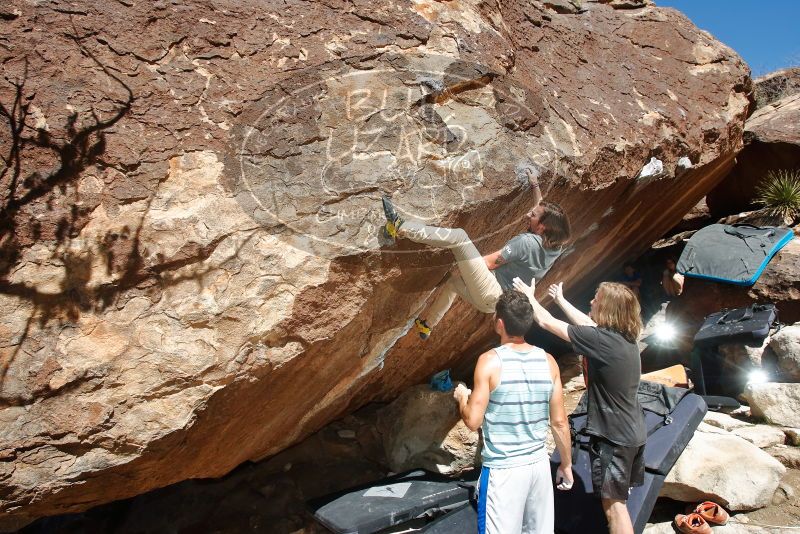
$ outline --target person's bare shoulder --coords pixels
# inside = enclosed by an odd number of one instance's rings
[[[489,370],[493,368],[499,367],[500,361],[495,350],[496,349],[490,349],[479,356],[476,365],[476,372],[479,368],[482,369]]]
[[[545,352],[550,369],[551,373],[551,376],[556,377],[554,376],[560,375],[560,371],[557,362],[551,354]]]

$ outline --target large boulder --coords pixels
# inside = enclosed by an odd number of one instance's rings
[[[800,94],[790,94],[759,109],[747,120],[745,132],[745,147],[737,158],[736,165],[727,177],[707,195],[706,200],[712,217],[721,217],[755,208],[754,199],[757,186],[763,181],[769,171],[797,169],[800,165]]]
[[[684,502],[697,502],[705,500],[712,500],[733,511],[757,509],[768,505],[785,471],[785,467],[767,453],[740,437],[720,431],[720,433],[696,432],[667,477],[660,496]],[[747,469],[736,468],[747,465]]]
[[[458,475],[479,463],[478,454],[479,434],[468,429],[461,419],[452,391],[436,391],[425,385],[410,388],[382,411],[377,422],[377,429],[382,438],[387,463],[391,470],[397,472],[421,468],[447,475]]]
[[[763,383],[759,384],[748,384],[742,395],[750,406],[752,415],[756,417],[764,417],[768,422],[778,425],[789,427],[800,427],[800,383]]]
[[[548,274],[577,292],[603,279],[622,258],[635,257],[670,228],[727,173],[741,144],[750,88],[749,69],[735,53],[675,11],[633,2],[629,10],[591,1],[565,15],[537,0],[494,3],[412,2],[284,2],[257,0],[182,3],[9,0],[3,8],[0,101],[18,115],[0,125],[0,153],[14,155],[14,164],[1,170],[0,286],[0,528],[14,528],[38,516],[80,510],[186,479],[221,476],[243,462],[272,456],[333,420],[374,400],[389,401],[433,372],[472,358],[495,339],[485,317],[459,302],[425,343],[406,331],[452,264],[452,255],[403,242],[391,248],[380,242],[381,194],[391,194],[404,213],[432,223],[464,226],[484,253],[495,250],[524,227],[520,217],[530,208],[530,193],[515,174],[521,163],[534,164],[548,199],[561,203],[572,218],[575,234],[570,254]],[[635,178],[651,156],[662,160],[665,171],[656,176]],[[693,168],[674,172],[681,157],[689,157]]]

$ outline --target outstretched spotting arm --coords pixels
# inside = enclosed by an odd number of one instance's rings
[[[566,300],[563,294],[563,282],[559,282],[556,284],[552,284],[548,289],[548,293],[562,310],[566,315],[570,323],[575,325],[592,326],[596,326],[596,323],[586,314],[579,310]]]
[[[521,292],[527,296],[533,308],[534,319],[539,326],[566,341],[570,341],[568,330],[568,323],[552,316],[538,301],[535,296],[535,279],[532,280],[530,287],[518,278],[514,278],[514,289]],[[576,318],[582,320],[576,324],[583,324],[591,326],[596,326],[594,322],[587,316],[570,305]]]
[[[527,167],[524,171],[525,175],[527,178],[531,187],[533,196],[533,202],[532,206],[535,207],[542,201],[543,197],[538,179],[534,174],[532,167]]]

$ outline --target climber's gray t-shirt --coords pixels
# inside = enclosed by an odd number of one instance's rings
[[[528,232],[516,236],[506,243],[501,252],[504,263],[493,271],[499,283],[503,290],[511,289],[513,285],[513,278],[518,277],[528,285],[533,277],[538,281],[543,277],[554,262],[562,252],[562,248],[548,249],[543,246],[541,236]]]

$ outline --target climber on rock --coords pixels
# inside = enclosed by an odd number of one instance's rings
[[[504,290],[512,288],[514,277],[540,280],[562,252],[564,243],[569,239],[571,233],[569,219],[560,206],[550,202],[543,202],[539,184],[531,168],[523,170],[533,190],[533,208],[524,216],[528,230],[512,238],[498,251],[483,257],[462,228],[451,229],[425,225],[417,221],[401,219],[388,197],[383,197],[383,207],[387,221],[383,232],[391,238],[406,238],[412,241],[440,248],[449,248],[455,257],[459,273],[451,272],[439,295],[428,310],[426,316],[414,319],[421,339],[426,339],[459,295],[483,313],[493,313],[496,303]]]

